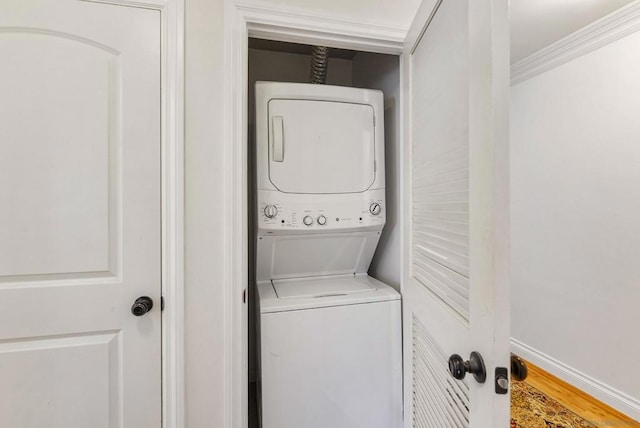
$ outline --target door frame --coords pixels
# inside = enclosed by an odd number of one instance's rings
[[[156,10],[160,13],[161,29],[161,62],[160,66],[161,78],[161,262],[162,293],[164,306],[162,313],[162,424],[163,428],[183,428],[185,419],[184,328],[184,150],[184,68],[185,0],[77,0],[82,1]]]
[[[224,292],[225,308],[230,309],[224,313],[225,324],[224,351],[225,376],[223,388],[225,400],[224,427],[247,428],[248,422],[248,306],[243,299],[248,288],[248,219],[247,190],[248,186],[247,139],[248,38],[252,37],[287,42],[322,45],[331,47],[397,55],[400,59],[400,77],[402,85],[403,49],[407,29],[387,26],[346,19],[339,15],[322,15],[299,9],[236,1],[225,2],[225,90],[223,98],[225,113],[224,143],[225,164],[231,166],[225,169],[225,193],[223,202],[225,231],[225,253]]]

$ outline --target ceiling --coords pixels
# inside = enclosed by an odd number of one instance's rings
[[[511,0],[510,6],[511,10],[511,61],[514,63],[557,41],[583,27],[609,14],[634,0]]]

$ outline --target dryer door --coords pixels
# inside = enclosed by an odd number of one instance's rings
[[[316,194],[363,192],[370,188],[375,181],[376,155],[375,150],[374,111],[372,106],[364,104],[309,100],[271,99],[268,104],[269,138],[269,177],[273,185],[282,192]]]

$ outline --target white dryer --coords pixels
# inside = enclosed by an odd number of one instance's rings
[[[380,91],[320,85],[258,82],[256,86],[256,168],[257,186],[256,275],[258,294],[260,393],[261,427],[266,428],[399,428],[402,424],[402,376],[400,295],[390,287],[368,276],[367,272],[385,222],[383,97]]]

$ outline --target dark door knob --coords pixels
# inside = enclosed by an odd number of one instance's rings
[[[460,355],[454,353],[449,359],[448,364],[451,375],[456,379],[461,380],[465,378],[466,373],[472,373],[477,383],[484,383],[486,379],[486,371],[483,359],[479,353],[475,351],[471,353],[469,361],[464,361]]]
[[[132,304],[131,310],[132,314],[136,316],[143,316],[153,308],[153,301],[150,297],[144,296],[140,296],[142,297],[137,298],[133,305]]]
[[[511,358],[511,375],[514,380],[518,381],[522,381],[526,379],[528,374],[528,370],[526,362],[516,355],[512,353]]]

